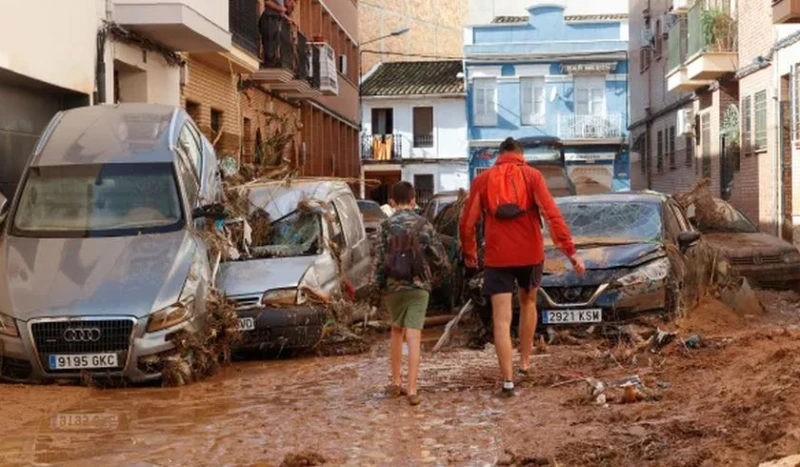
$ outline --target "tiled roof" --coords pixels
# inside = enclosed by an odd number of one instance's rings
[[[595,21],[616,21],[629,19],[627,14],[604,14],[602,15],[579,15],[565,16],[565,22],[576,21],[584,21],[588,22]]]
[[[520,23],[524,23],[529,20],[529,16],[498,16],[493,19],[491,23],[499,24]]]
[[[362,84],[362,96],[396,96],[440,94],[459,94],[464,93],[463,79],[457,76],[463,71],[462,61],[447,61],[390,62],[381,64]]]

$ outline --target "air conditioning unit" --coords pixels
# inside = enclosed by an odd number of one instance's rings
[[[693,122],[692,113],[690,109],[679,109],[677,112],[677,120],[676,125],[679,136],[684,137],[689,137],[694,136],[694,126]]]
[[[689,8],[689,0],[672,0],[672,11],[677,12],[687,12]]]
[[[326,43],[310,43],[312,51],[312,55],[311,77],[312,87],[320,91],[326,95],[338,95],[338,73],[336,56],[331,46]]]
[[[640,43],[641,48],[646,49],[653,48],[654,44],[654,35],[652,31],[649,27],[644,27],[641,32]]]

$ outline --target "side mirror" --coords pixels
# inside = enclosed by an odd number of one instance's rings
[[[681,232],[678,236],[678,245],[683,252],[690,247],[695,243],[701,238],[701,233],[694,231],[687,231]]]
[[[219,220],[226,219],[229,214],[223,205],[218,203],[214,203],[208,205],[200,206],[196,208],[192,211],[192,218],[195,219],[203,218],[215,220]]]

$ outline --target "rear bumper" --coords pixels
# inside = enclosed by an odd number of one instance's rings
[[[237,311],[239,318],[253,318],[255,323],[255,329],[243,332],[243,339],[239,347],[245,349],[299,349],[313,347],[320,339],[327,316],[323,310],[311,307],[299,307],[276,308],[263,307]]]

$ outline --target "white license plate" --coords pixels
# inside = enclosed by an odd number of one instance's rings
[[[241,331],[247,331],[254,330],[255,328],[255,323],[254,318],[238,318],[238,330]]]
[[[94,429],[117,429],[119,425],[119,414],[95,413],[64,413],[54,415],[51,420],[51,428],[61,430]]]
[[[64,355],[49,355],[49,366],[51,370],[74,369],[86,369],[109,368],[113,368],[118,366],[117,353],[104,353],[100,354],[86,354]]]
[[[548,310],[543,312],[543,324],[562,324],[585,323],[597,323],[602,321],[602,309],[585,309],[583,310]]]

